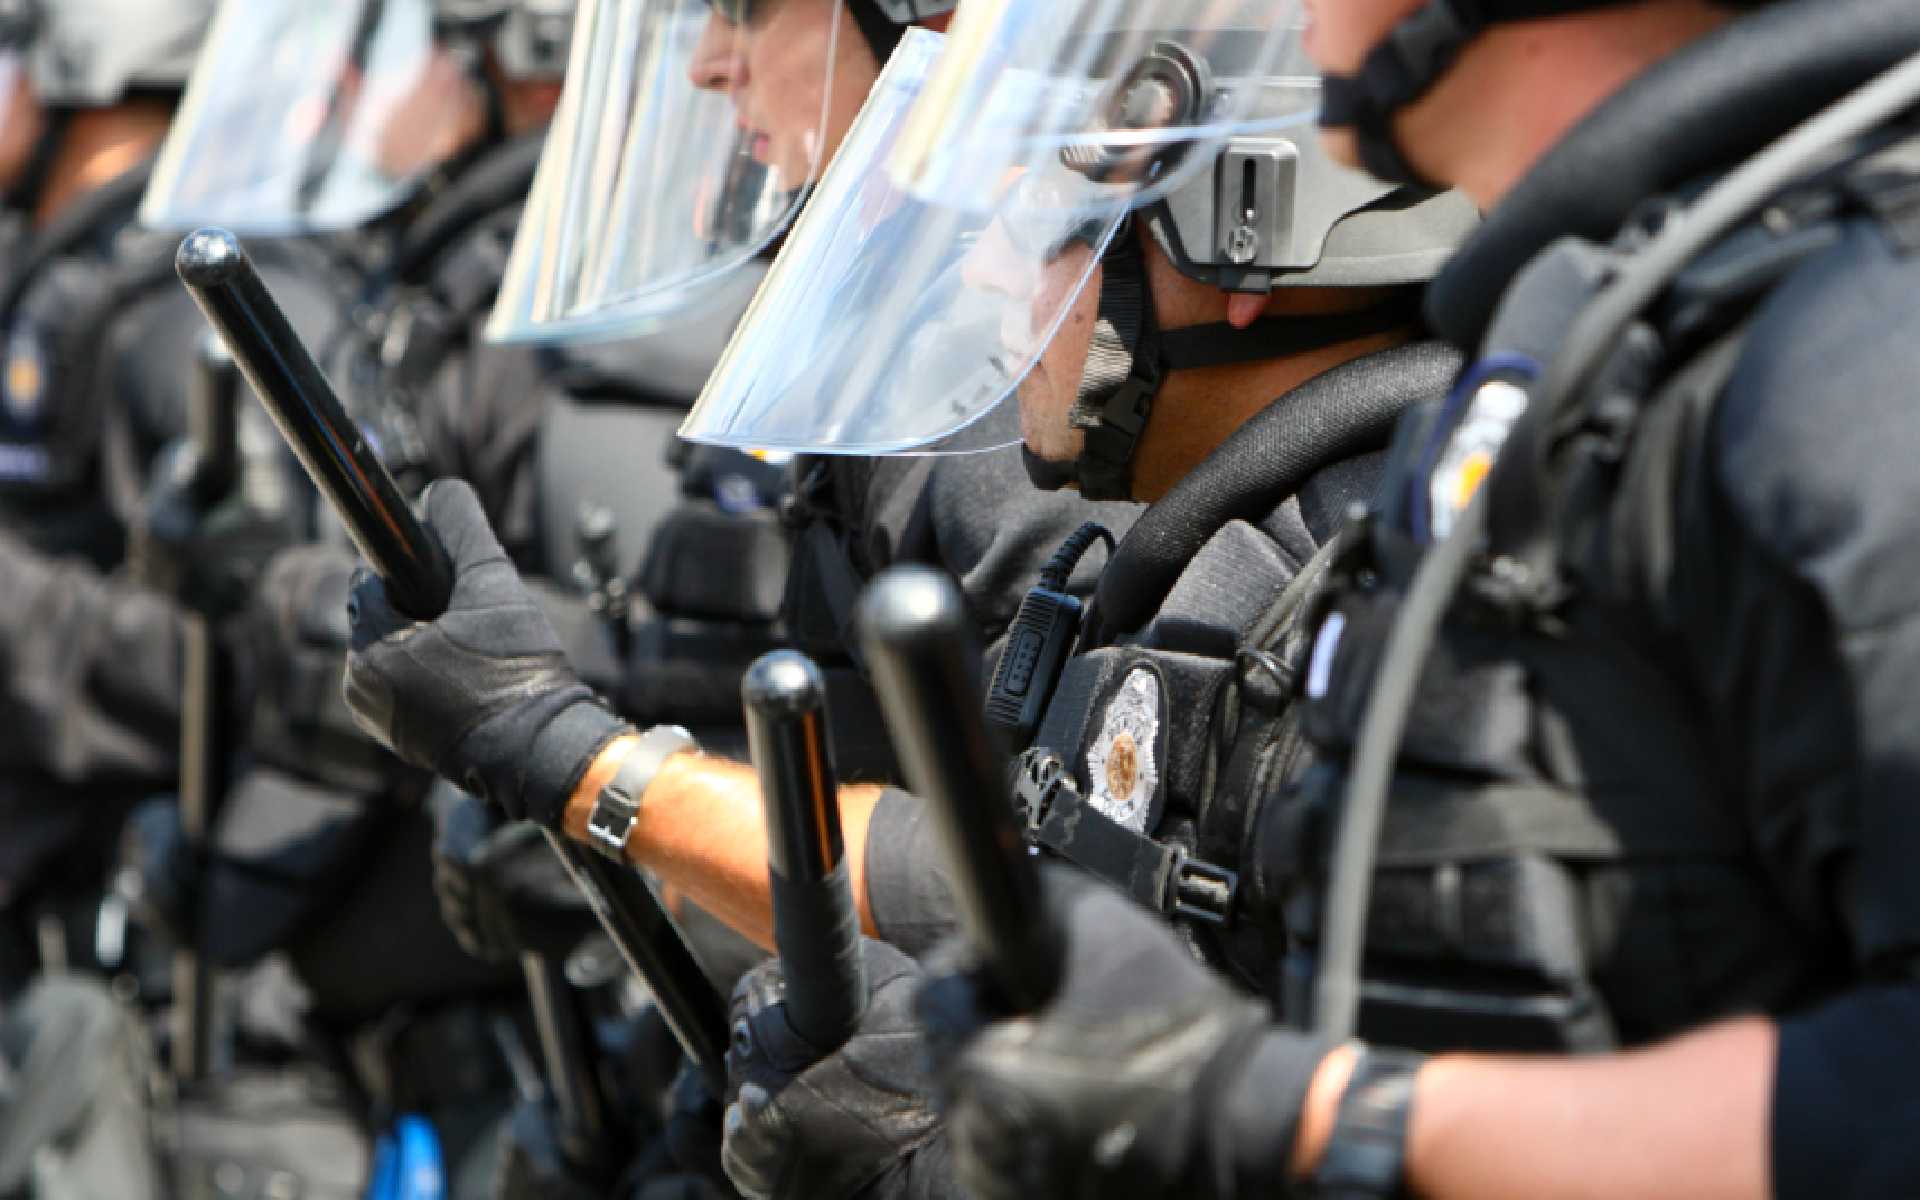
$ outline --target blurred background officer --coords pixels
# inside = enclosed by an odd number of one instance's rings
[[[531,521],[532,438],[541,407],[538,370],[525,351],[475,363],[477,326],[488,308],[564,72],[574,10],[571,2],[279,4],[235,0],[223,6],[140,208],[143,221],[174,234],[211,222],[260,238],[298,237],[350,268],[349,319],[332,335],[310,339],[367,435],[402,468],[431,459],[485,480],[524,529]],[[256,971],[240,989],[257,1045],[347,1066],[364,1130],[405,1136],[393,1114],[426,1117],[455,1195],[477,1195],[491,1186],[501,1121],[516,1095],[510,1067],[530,1041],[515,966],[469,952],[440,918],[427,857],[435,836],[424,784],[351,730],[339,698],[345,580],[353,559],[321,515],[320,541],[275,556],[235,634],[236,649],[254,687],[244,722],[252,761],[227,799],[211,871],[201,887],[208,955],[225,968],[284,962],[290,971]],[[568,912],[575,937],[589,924],[584,913]]]
[[[1330,145],[1386,175],[1460,183],[1490,215],[1429,293],[1436,326],[1477,358],[1446,405],[1408,423],[1370,521],[1324,602],[1303,682],[1319,765],[1259,835],[1286,887],[1295,975],[1335,959],[1329,906],[1351,918],[1360,960],[1356,1043],[1347,1004],[1321,1006],[1313,1035],[1285,1030],[1185,962],[1177,945],[1108,894],[1066,888],[1050,904],[1072,941],[1063,988],[1043,1012],[966,1037],[943,994],[957,1161],[978,1196],[1064,1189],[1133,1196],[1249,1196],[1328,1188],[1343,1196],[1895,1195],[1920,1187],[1914,1051],[1920,908],[1912,883],[1915,647],[1913,337],[1915,151],[1920,17],[1900,3],[1517,3],[1492,10],[1404,0],[1375,6],[1316,3],[1309,47],[1328,71]],[[1379,792],[1352,756],[1383,713],[1406,721]],[[1377,846],[1336,843],[1342,806],[1384,801]],[[1821,123],[1798,144],[1775,141],[1816,115]]]
[[[10,915],[4,954],[12,980],[43,956],[54,962],[92,957],[99,886],[125,809],[151,791],[172,788],[177,738],[179,633],[167,605],[100,575],[121,562],[128,533],[143,508],[147,463],[124,451],[137,442],[151,449],[181,434],[201,320],[171,278],[172,239],[145,235],[133,226],[134,210],[211,12],[204,2],[140,4],[96,0],[8,5],[0,35],[7,45],[4,185],[10,226],[0,318],[5,333],[0,445],[0,573],[6,593],[0,657],[7,665],[0,753],[0,894]],[[337,320],[324,263],[277,248],[261,264],[285,289],[290,313],[317,337]],[[286,487],[262,476],[250,522],[269,540],[296,516]],[[29,939],[23,925],[37,925],[45,936]]]

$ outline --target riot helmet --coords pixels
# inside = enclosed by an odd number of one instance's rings
[[[225,0],[198,61],[141,209],[141,221],[151,228],[184,229],[210,224],[265,236],[339,231],[364,226],[404,206],[506,133],[498,89],[503,82],[556,78],[562,70],[573,0]]]
[[[213,0],[0,0],[0,50],[18,57],[38,104],[50,109],[96,108],[111,106],[137,90],[177,91],[185,82],[213,11]]]
[[[1134,64],[1120,62],[1112,36],[1102,47],[1104,81],[1062,49],[1053,64],[1011,65],[978,48],[1006,44],[1004,25],[1029,19],[1016,7],[991,15],[963,6],[944,57],[935,34],[914,35],[897,56],[798,225],[682,432],[693,440],[798,452],[868,454],[975,452],[1011,442],[1010,423],[981,419],[1021,387],[1098,275],[1101,308],[1074,422],[1118,429],[1111,482],[1090,466],[1076,481],[1093,494],[1123,494],[1129,453],[1165,370],[1276,357],[1298,347],[1305,322],[1281,320],[1160,333],[1142,266],[1140,237],[1151,237],[1186,277],[1226,290],[1259,294],[1292,286],[1370,288],[1425,282],[1477,218],[1464,200],[1395,189],[1329,161],[1312,127],[1319,89],[1292,36],[1266,37],[1265,21],[1288,23],[1289,3],[1218,5],[1215,24],[1197,23],[1198,5],[1123,29]],[[1178,76],[1202,95],[1179,128],[1144,129],[1136,115],[1159,104],[1160,80]],[[986,162],[997,162],[997,188],[982,183]],[[945,129],[946,147],[925,140]]]
[[[886,59],[910,23],[945,15],[955,0],[582,0],[567,83],[489,329],[493,340],[567,340],[638,335],[725,301],[752,262],[786,230],[852,121]]]
[[[173,94],[183,86],[213,10],[213,0],[0,0],[0,134],[0,180],[8,206],[25,210],[35,204],[70,117],[80,110],[112,108],[139,94]]]
[[[1424,187],[1424,181],[1399,147],[1391,127],[1396,114],[1430,92],[1470,43],[1494,25],[1562,16],[1633,3],[1639,0],[1427,0],[1390,29],[1382,41],[1372,48],[1353,75],[1326,74],[1321,120],[1323,127],[1352,131],[1363,166],[1378,178]],[[1756,9],[1777,0],[1713,0],[1725,8]]]

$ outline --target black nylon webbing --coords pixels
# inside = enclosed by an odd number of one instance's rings
[[[1104,256],[1098,318],[1069,422],[1085,434],[1075,473],[1082,493],[1091,500],[1126,499],[1131,495],[1131,467],[1138,441],[1145,428],[1162,379],[1161,352],[1152,299],[1137,233],[1130,233]]]

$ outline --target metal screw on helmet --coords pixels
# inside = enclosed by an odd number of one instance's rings
[[[1206,62],[1178,43],[1162,40],[1135,64],[1111,91],[1096,135],[1115,132],[1139,133],[1194,125],[1211,105],[1216,91]],[[1064,147],[1060,155],[1065,166],[1099,183],[1132,183],[1154,178],[1176,163],[1190,144],[1180,140],[1156,146],[1109,146],[1095,141]]]
[[[1229,235],[1224,249],[1228,260],[1236,266],[1244,266],[1250,263],[1257,257],[1260,239],[1254,224],[1258,214],[1249,209],[1244,215],[1243,222],[1233,229]]]

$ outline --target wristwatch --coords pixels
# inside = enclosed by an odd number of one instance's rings
[[[1407,1137],[1416,1076],[1427,1056],[1416,1053],[1362,1045],[1348,1084],[1342,1096],[1322,1159],[1313,1177],[1311,1195],[1326,1200],[1390,1200],[1407,1195],[1404,1174]]]
[[[683,751],[698,749],[698,744],[689,731],[679,726],[660,725],[652,727],[641,735],[612,778],[599,791],[588,819],[587,831],[590,844],[609,858],[624,863],[626,843],[636,822],[641,800],[661,767],[669,758]]]

